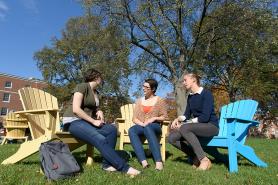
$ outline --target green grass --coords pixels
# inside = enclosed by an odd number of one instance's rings
[[[268,168],[260,168],[253,165],[244,159],[240,158],[239,163],[239,173],[229,173],[227,167],[223,164],[217,164],[213,163],[212,169],[208,171],[197,171],[192,169],[190,165],[186,161],[187,157],[181,152],[169,145],[167,145],[167,158],[164,170],[160,172],[154,171],[154,164],[151,158],[148,158],[151,168],[144,170],[142,175],[132,178],[128,177],[127,175],[116,172],[109,173],[101,170],[101,158],[98,152],[95,152],[95,162],[93,166],[85,166],[85,148],[82,148],[74,152],[74,155],[83,166],[84,170],[81,174],[71,179],[56,181],[58,182],[48,182],[43,175],[39,173],[40,165],[38,153],[15,165],[0,165],[0,185],[9,184],[19,185],[28,184],[32,184],[36,185],[41,184],[82,184],[80,185],[89,184],[126,184],[126,185],[130,184],[134,185],[139,184],[167,184],[171,185],[180,184],[235,184],[253,185],[258,184],[278,184],[278,140],[272,140],[251,138],[247,140],[247,144],[253,147],[258,155],[268,164]],[[0,146],[0,160],[1,162],[16,151],[19,146],[18,144],[10,144],[8,145]],[[130,165],[142,170],[142,169],[134,156],[129,161]],[[131,147],[127,144],[126,150],[131,151]]]

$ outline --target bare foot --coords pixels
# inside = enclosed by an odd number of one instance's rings
[[[160,171],[163,170],[163,163],[161,162],[156,162],[156,166],[155,169]]]
[[[127,175],[131,175],[129,176],[134,177],[140,174],[141,172],[140,171],[135,169],[135,168],[130,167],[127,172]]]
[[[204,157],[200,162],[200,164],[198,168],[196,169],[199,170],[209,170],[210,169],[212,165],[210,160],[206,157]]]

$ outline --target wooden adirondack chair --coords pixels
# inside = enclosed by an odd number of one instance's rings
[[[237,154],[240,154],[248,160],[258,166],[263,167],[267,167],[267,164],[260,159],[255,153],[252,147],[248,146],[244,144],[247,136],[248,135],[248,131],[251,126],[258,126],[259,122],[252,120],[256,111],[258,104],[255,100],[240,100],[222,107],[219,125],[219,134],[211,139],[212,140],[202,141],[202,144],[209,146],[214,146],[228,149],[229,163],[229,172],[238,172],[238,167]]]
[[[4,119],[4,128],[6,128],[6,135],[3,140],[1,144],[2,145],[6,143],[8,139],[23,139],[27,142],[28,136],[25,135],[25,131],[28,127],[27,119],[23,118],[17,118],[15,114],[11,112],[7,114]]]
[[[38,152],[41,143],[57,139],[61,140],[69,145],[70,150],[73,150],[85,144],[81,142],[76,139],[68,132],[64,132],[60,131],[60,122],[58,104],[57,98],[48,93],[38,89],[29,87],[26,87],[18,90],[20,97],[24,110],[25,111],[19,111],[12,113],[17,116],[17,118],[27,119],[31,134],[33,140],[25,142],[21,145],[17,152],[2,162],[2,164],[13,164],[20,161],[37,152]],[[92,156],[92,152],[93,148],[89,145],[87,145],[87,164],[92,164],[93,161]]]
[[[133,116],[133,112],[135,105],[136,104],[126,104],[128,105],[121,106],[121,108],[120,109],[122,118],[118,118],[116,119],[116,123],[118,123],[119,130],[120,134],[120,140],[119,149],[122,150],[123,150],[124,146],[124,144],[129,144],[130,142],[130,140],[128,134],[128,129],[135,124],[133,122],[132,120]],[[167,121],[163,121],[162,124],[162,132],[161,137],[159,137],[160,142],[161,146],[161,152],[162,160],[165,161],[166,155],[166,137],[168,125],[171,122]],[[146,139],[145,138],[141,138],[145,145],[146,144],[148,143]]]

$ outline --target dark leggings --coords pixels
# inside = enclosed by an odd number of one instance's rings
[[[177,130],[172,131],[169,135],[168,138],[168,142],[177,148],[181,150],[191,157],[195,157],[195,156],[200,160],[204,158],[206,156],[204,151],[199,141],[198,137],[210,137],[214,136],[218,134],[219,128],[213,124],[211,123],[187,123],[189,124],[184,124]],[[187,142],[182,142],[185,140]]]

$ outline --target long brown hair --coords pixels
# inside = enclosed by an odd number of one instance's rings
[[[99,78],[103,79],[102,78],[102,74],[98,71],[92,68],[90,69],[88,69],[85,74],[84,76],[84,80],[85,82],[89,82],[97,80]]]

